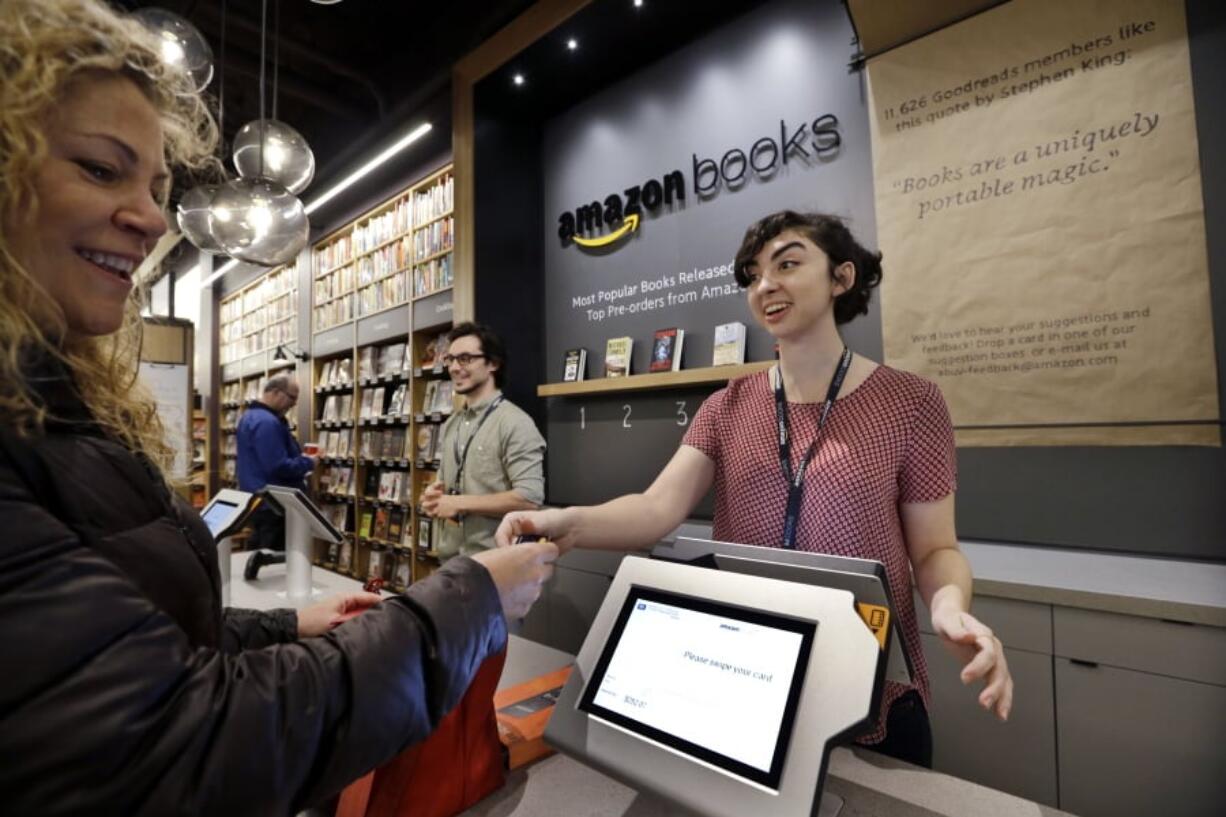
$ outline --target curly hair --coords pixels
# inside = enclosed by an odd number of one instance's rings
[[[48,154],[45,125],[70,84],[88,75],[121,76],[132,80],[159,113],[168,166],[195,169],[216,168],[217,129],[207,107],[185,73],[162,63],[157,40],[140,22],[119,14],[98,0],[0,0],[0,423],[24,435],[41,433],[49,411],[28,381],[28,360],[41,358],[58,360],[65,366],[98,425],[112,437],[164,467],[172,457],[154,401],[137,381],[143,324],[139,315],[147,294],[139,286],[129,298],[120,330],[105,337],[87,337],[71,331],[58,304],[18,261],[12,249],[12,237],[36,221],[39,205],[34,182]]]
[[[734,265],[734,277],[741,288],[747,288],[751,281],[747,267],[767,243],[786,230],[795,230],[808,238],[830,258],[832,279],[834,268],[846,262],[852,263],[856,273],[854,283],[850,289],[836,297],[834,304],[835,324],[842,325],[867,312],[873,290],[882,279],[881,253],[869,251],[857,242],[842,219],[832,215],[785,210],[768,215],[749,227],[736,254]]]

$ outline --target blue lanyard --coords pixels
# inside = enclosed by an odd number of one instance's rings
[[[788,485],[788,493],[783,532],[782,548],[795,550],[798,521],[803,493],[805,472],[815,454],[826,420],[840,391],[852,359],[851,351],[845,346],[838,366],[832,379],[818,419],[816,433],[798,469],[793,473],[790,456],[791,444],[789,428],[788,409],[783,381],[782,371],[778,370],[775,388],[776,410],[779,438],[779,454],[782,473]]]
[[[469,450],[473,441],[483,425],[490,415],[504,399],[505,395],[499,394],[483,413],[476,427],[467,440],[461,453],[458,428],[454,444],[454,454],[458,463],[458,467],[453,487],[453,491],[459,494],[462,490],[462,478]]]

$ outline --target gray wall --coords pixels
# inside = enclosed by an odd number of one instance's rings
[[[651,336],[655,329],[676,326],[686,329],[685,369],[709,365],[713,325],[738,319],[750,329],[748,360],[771,357],[770,337],[753,324],[740,295],[593,321],[574,298],[730,262],[746,226],[761,215],[785,207],[825,210],[846,216],[864,244],[875,246],[870,145],[862,75],[847,71],[852,31],[841,3],[776,0],[637,73],[548,122],[544,133],[543,227],[546,381],[560,381],[565,349],[586,346],[589,377],[600,376],[606,339],[627,334],[635,338],[634,372],[646,371]],[[1214,559],[1226,559],[1226,456],[1221,449],[1163,447],[1067,448],[959,449],[958,531],[962,537]],[[646,487],[674,450],[707,388],[685,392],[551,399],[547,420],[549,500],[555,503],[593,502]],[[1217,229],[1226,201],[1226,161],[1215,148],[1226,140],[1226,121],[1215,90],[1226,76],[1226,11],[1210,0],[1188,0],[1188,13],[1215,313],[1226,314],[1226,232]],[[825,113],[837,115],[843,147],[824,162],[793,161],[769,180],[752,178],[740,188],[700,201],[693,193],[692,154],[717,160],[730,148],[746,150],[760,137],[779,134],[779,119],[795,127]],[[680,168],[687,184],[685,205],[648,214],[638,233],[616,249],[597,252],[563,244],[556,235],[558,214]],[[875,309],[843,330],[849,345],[869,357],[881,360],[880,315]],[[1226,405],[1226,333],[1217,332],[1220,388]],[[886,276],[906,259],[885,258]],[[627,306],[643,299],[641,294],[618,302]],[[675,295],[696,287],[678,283]]]

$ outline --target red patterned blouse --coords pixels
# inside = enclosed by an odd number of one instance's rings
[[[879,365],[856,390],[837,400],[826,421],[819,447],[805,474],[803,500],[796,539],[797,549],[881,561],[885,566],[903,643],[914,669],[914,683],[930,712],[928,674],[920,643],[912,593],[910,564],[901,524],[898,504],[940,500],[956,488],[956,462],[952,423],[937,385],[915,375]],[[715,464],[715,503],[713,539],[769,547],[780,546],[788,488],[780,467],[774,395],[768,370],[734,380],[703,402],[682,442],[707,455]],[[793,469],[798,467],[814,436],[822,403],[789,403]],[[908,687],[887,681],[875,730],[859,739],[862,744],[878,743],[885,737],[885,712]]]

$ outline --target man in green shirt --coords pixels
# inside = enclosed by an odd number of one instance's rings
[[[487,325],[468,322],[456,326],[448,335],[449,347],[443,359],[457,394],[464,398],[464,404],[444,423],[441,434],[441,468],[438,480],[423,492],[421,506],[438,527],[438,553],[443,560],[458,554],[471,555],[494,546],[494,533],[506,512],[537,509],[544,498],[543,457],[546,443],[528,414],[505,399],[500,389],[505,375],[505,354],[501,341]]]

